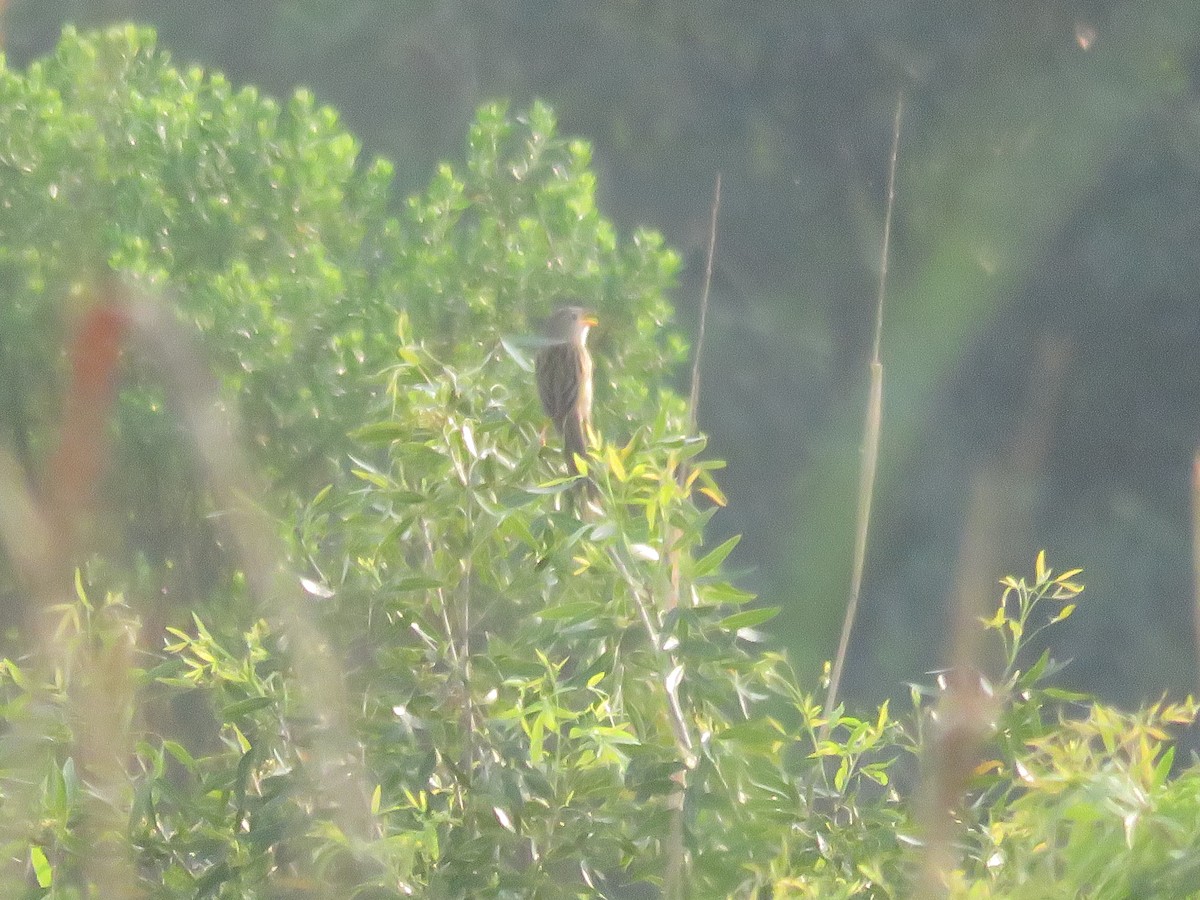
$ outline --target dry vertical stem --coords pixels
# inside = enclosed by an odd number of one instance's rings
[[[925,750],[921,814],[925,839],[916,897],[933,898],[947,895],[949,873],[954,865],[954,842],[957,831],[956,813],[977,764],[981,745],[990,733],[1000,704],[978,666],[979,621],[986,615],[994,591],[995,551],[1006,531],[1006,510],[1002,480],[989,472],[976,479],[957,567],[952,604],[950,666],[939,680],[943,691],[931,716],[931,732]]]
[[[217,505],[226,513],[222,519],[238,552],[239,561],[255,599],[278,620],[289,636],[305,706],[320,724],[315,751],[316,770],[324,796],[335,804],[338,826],[354,840],[375,836],[374,818],[370,812],[370,790],[361,767],[360,752],[346,717],[348,706],[342,686],[342,674],[325,639],[313,622],[296,577],[283,569],[284,554],[275,537],[275,525],[253,500],[263,494],[251,477],[250,468],[238,450],[233,426],[224,413],[216,382],[191,341],[162,305],[145,300],[130,303],[130,317],[140,347],[157,369],[170,401],[198,458],[199,466]]]
[[[21,615],[20,627],[26,635],[37,636],[42,649],[52,649],[44,632],[46,609],[72,595],[72,574],[82,531],[100,480],[108,466],[111,449],[107,424],[116,395],[117,370],[127,328],[122,312],[108,292],[100,295],[80,321],[67,355],[72,372],[63,400],[57,442],[35,491],[29,488],[30,473],[18,474],[20,462],[11,459],[11,481],[6,477],[6,520],[2,539],[22,578],[32,588],[32,599]]]
[[[701,378],[701,361],[706,332],[706,322],[708,310],[717,233],[717,224],[721,198],[721,175],[717,172],[710,216],[710,226],[698,328],[698,334],[692,367],[689,397],[689,435],[693,435],[697,432],[698,412]],[[683,464],[680,468],[680,484],[686,480],[687,466]]]
[[[698,408],[701,378],[701,359],[706,333],[706,325],[716,241],[718,216],[721,197],[721,175],[717,172],[710,215],[710,227],[697,338],[692,365],[688,412],[689,418],[687,435],[691,437],[697,433],[698,423]],[[677,528],[669,527],[666,544],[669,549],[671,568],[671,589],[667,599],[667,609],[678,607],[681,588],[681,581],[677,543],[681,533]],[[676,475],[678,485],[682,488],[687,484],[690,466],[686,459],[678,464]]]
[[[877,460],[881,419],[883,373],[880,352],[889,257],[891,225],[895,194],[895,181],[903,107],[903,95],[896,100],[881,254],[880,275],[878,285],[872,359],[870,365],[870,384],[864,431],[864,438],[860,468],[856,517],[856,529],[851,586],[839,644],[833,665],[824,708],[826,720],[820,731],[820,740],[828,736],[832,714],[837,702],[840,683],[861,590]]]
[[[128,785],[124,764],[132,749],[126,714],[133,706],[132,652],[136,642],[135,626],[130,623],[110,646],[85,647],[73,666],[56,651],[51,658],[76,670],[70,676],[73,714],[79,719],[74,734],[79,767],[90,788],[84,793],[82,827],[86,836],[84,863],[89,880],[104,896],[116,899],[140,897],[131,849],[126,841]],[[68,586],[84,541],[84,526],[100,482],[109,467],[112,452],[108,425],[115,407],[119,360],[130,331],[119,287],[111,281],[101,287],[95,305],[86,315],[71,347],[72,376],[65,402],[57,448],[49,461],[43,494],[50,530],[59,536],[52,562],[64,586]],[[68,587],[56,600],[62,602],[70,596]],[[44,616],[45,608],[34,612]]]
[[[72,660],[63,660],[53,637],[42,625],[46,608],[69,602],[74,567],[89,506],[109,463],[108,424],[115,404],[118,361],[130,339],[155,363],[200,461],[200,467],[221,509],[255,597],[281,619],[295,649],[303,693],[313,715],[324,724],[315,757],[325,796],[337,803],[340,827],[348,836],[366,838],[370,833],[369,795],[345,719],[346,705],[336,664],[303,605],[295,579],[282,569],[283,553],[273,539],[274,526],[254,504],[257,491],[236,448],[233,429],[222,413],[215,380],[182,330],[163,309],[148,302],[130,300],[125,289],[108,282],[84,318],[70,352],[72,368],[57,445],[47,464],[41,492],[28,490],[18,463],[8,453],[0,453],[0,533],[11,557],[32,586],[33,604],[26,621],[40,636],[45,658],[71,668],[72,711],[77,718],[74,757],[88,786],[82,820],[90,850],[83,860],[88,879],[106,898],[138,897],[137,876],[124,837],[128,822],[124,761],[130,754],[127,713],[134,701],[129,659],[136,641],[126,633],[110,647],[93,649]]]
[[[689,398],[688,436],[695,436],[698,426],[698,409],[701,379],[701,361],[705,337],[721,195],[721,175],[717,172],[710,215],[710,225],[696,346],[694,351]],[[669,800],[671,815],[665,850],[664,897],[673,900],[687,896],[684,887],[684,861],[685,853],[683,828],[685,788],[685,773],[681,771],[672,778],[678,787]],[[670,558],[670,589],[666,599],[667,609],[678,607],[681,590],[680,554],[677,544],[681,533],[677,527],[669,526],[667,541]],[[676,733],[677,746],[689,760],[693,753],[691,740],[678,699],[678,692],[668,682],[666,686],[671,720]],[[658,647],[658,640],[652,637],[657,630],[651,624],[635,584],[630,584],[649,633]],[[676,474],[678,486],[686,485],[690,466],[685,460],[680,462]],[[676,671],[677,663],[671,655],[672,673]]]
[[[96,885],[100,895],[115,900],[143,897],[146,893],[139,888],[133,851],[128,840],[129,807],[132,800],[125,763],[132,753],[132,739],[129,716],[136,703],[133,670],[133,656],[137,638],[137,625],[129,621],[114,641],[84,650],[79,671],[72,678],[83,682],[72,686],[72,707],[80,722],[75,728],[77,762],[89,785],[83,796],[82,832],[87,838],[84,862],[89,882]]]
[[[1069,346],[1054,333],[1042,334],[1032,364],[1027,413],[1017,429],[1004,461],[976,478],[957,567],[952,599],[949,667],[940,679],[943,692],[931,716],[930,740],[926,746],[921,812],[926,840],[921,865],[918,897],[945,896],[955,862],[954,846],[959,827],[956,815],[980,758],[981,747],[991,734],[1004,698],[996,696],[985,674],[979,624],[994,608],[994,593],[1002,567],[995,548],[1007,546],[1028,529],[1032,499],[1028,489],[1041,474],[1069,357]]]
[[[107,428],[115,404],[118,367],[129,328],[118,289],[112,283],[101,286],[80,322],[67,353],[72,372],[63,400],[58,438],[38,490],[31,490],[29,474],[6,452],[0,460],[0,538],[31,594],[21,619],[21,632],[39,648],[36,657],[69,690],[70,712],[75,721],[70,757],[86,790],[80,793],[79,826],[83,849],[80,860],[89,883],[104,895],[118,900],[140,896],[133,861],[126,840],[128,783],[123,763],[131,751],[127,713],[133,706],[131,655],[135,640],[131,625],[103,646],[67,647],[49,626],[49,612],[72,603],[72,576],[85,539],[84,531],[98,486],[109,466],[111,448]],[[16,743],[45,737],[19,734],[30,726],[24,721],[14,725]],[[36,808],[33,797],[16,796],[13,808]],[[10,826],[23,827],[19,816]],[[30,836],[17,834],[16,840],[27,841]]]
[[[1192,534],[1194,609],[1194,620],[1197,660],[1197,670],[1200,674],[1200,449],[1194,458],[1192,476]]]
[[[129,329],[125,314],[108,292],[106,297],[87,314],[71,348],[72,377],[65,400],[57,448],[50,459],[43,489],[48,514],[69,548],[74,548],[79,539],[80,514],[89,506],[102,476],[108,465],[111,449],[107,426],[115,398],[118,362]]]

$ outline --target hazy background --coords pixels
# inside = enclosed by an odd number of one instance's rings
[[[505,96],[519,109],[538,96],[556,108],[563,131],[593,142],[603,208],[627,232],[642,224],[659,228],[689,261],[676,301],[681,328],[694,329],[714,175],[722,172],[724,187],[700,415],[713,454],[730,461],[722,479],[731,505],[714,520],[714,537],[746,535],[730,561],[766,602],[784,608],[775,631],[810,677],[834,651],[849,578],[852,516],[893,112],[900,91],[906,98],[884,341],[885,427],[866,586],[846,682],[852,695],[880,700],[941,662],[944,625],[972,483],[985,475],[1003,488],[989,506],[998,525],[988,537],[998,571],[1028,572],[1040,546],[1057,569],[1082,565],[1088,589],[1081,610],[1054,636],[1055,655],[1075,658],[1066,680],[1126,703],[1194,684],[1188,473],[1200,434],[1200,5],[1193,2],[1000,2],[801,0],[552,3],[544,0],[293,0],[12,0],[3,23],[10,67],[51,51],[63,23],[149,22],[180,65],[199,64],[281,97],[304,85],[337,109],[371,154],[395,161],[397,203],[428,180],[438,159],[460,159],[476,104]]]

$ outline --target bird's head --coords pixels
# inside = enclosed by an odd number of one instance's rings
[[[589,328],[598,324],[595,314],[581,306],[569,305],[557,309],[548,320],[546,330],[547,339],[553,343],[577,342],[585,342]]]

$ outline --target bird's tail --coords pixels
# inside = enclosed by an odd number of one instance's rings
[[[587,442],[585,430],[582,422],[578,416],[569,415],[564,418],[562,426],[562,432],[564,448],[564,455],[568,471],[572,474],[578,474],[578,467],[575,460],[575,456],[585,457],[587,452]]]
[[[579,417],[568,415],[563,422],[562,430],[564,449],[564,455],[568,472],[574,475],[579,474],[579,470],[575,457],[587,457],[588,438],[586,426]],[[597,493],[596,486],[589,475],[585,477],[588,495],[594,498]]]

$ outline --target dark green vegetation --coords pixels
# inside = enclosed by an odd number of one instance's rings
[[[389,165],[361,163],[357,142],[304,93],[282,106],[210,74],[172,69],[148,32],[126,28],[98,36],[65,35],[52,59],[0,75],[0,258],[3,409],[6,653],[0,685],[1,892],[7,897],[537,897],[908,896],[944,876],[957,896],[1181,897],[1200,880],[1200,774],[1175,759],[1169,729],[1193,720],[1193,706],[1160,704],[1131,716],[1053,687],[1056,664],[1023,644],[1074,611],[1077,572],[1051,572],[1039,555],[1032,579],[1009,579],[984,630],[1003,659],[989,690],[968,676],[913,693],[913,710],[826,715],[757,629],[771,616],[720,574],[732,543],[700,549],[720,489],[668,378],[686,355],[666,304],[680,261],[653,232],[622,239],[597,210],[588,145],[561,139],[545,106],[516,117],[496,105],[479,111],[463,166],[447,166],[393,218]],[[526,334],[563,295],[589,297],[609,326],[597,333],[597,424],[607,439],[591,465],[604,511],[576,517],[556,447],[543,447]],[[110,374],[111,356],[89,334],[120,338],[119,398],[81,410],[72,391]],[[53,468],[72,439],[94,449],[95,481]],[[95,411],[99,429],[75,427]]]
[[[130,19],[152,23],[179,63],[198,62],[281,98],[306,85],[321,104],[331,102],[368,151],[395,162],[398,198],[424,188],[443,159],[465,162],[463,137],[478,105],[505,97],[522,110],[537,96],[553,105],[564,131],[592,140],[603,207],[622,235],[651,222],[683,253],[682,287],[672,295],[682,332],[694,330],[712,183],[719,169],[725,185],[700,417],[712,454],[730,462],[721,483],[733,502],[712,524],[714,540],[745,534],[729,561],[740,581],[782,608],[770,627],[810,679],[832,653],[847,590],[854,490],[892,109],[899,90],[907,95],[883,355],[886,372],[883,464],[848,692],[880,701],[938,664],[970,484],[985,469],[1000,470],[1016,527],[999,545],[996,578],[1043,548],[1089,571],[1091,602],[1058,648],[1076,661],[1066,678],[1128,705],[1194,685],[1186,478],[1200,434],[1200,368],[1195,365],[1200,285],[1200,104],[1195,61],[1200,53],[1200,5],[1190,0],[906,0],[866,5],[856,0],[666,0],[655,2],[550,3],[545,0],[285,0],[8,0],[4,21],[9,57],[19,66],[51,50],[65,21],[89,26]]]

